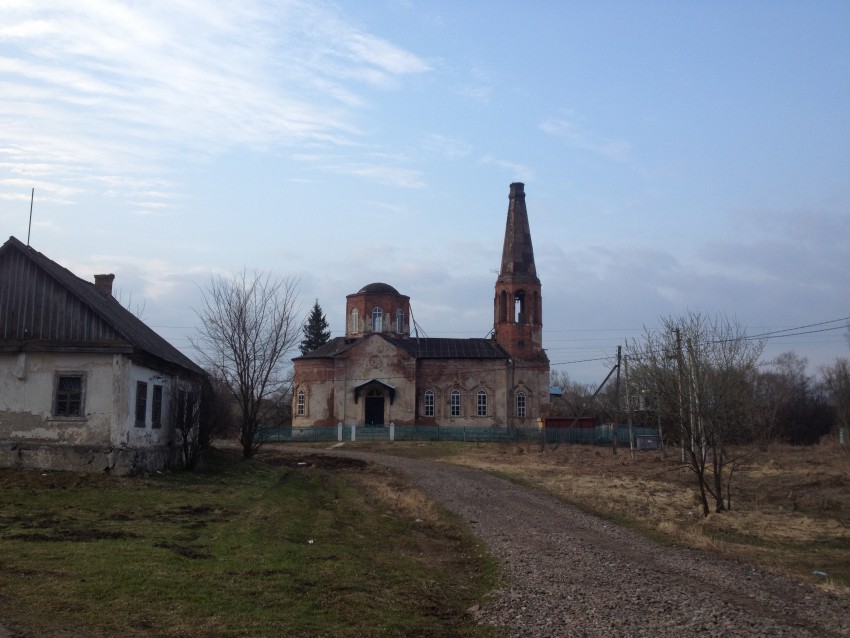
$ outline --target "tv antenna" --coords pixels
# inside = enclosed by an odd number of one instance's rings
[[[31,193],[31,205],[30,209],[28,229],[27,240],[27,247],[31,246],[30,245],[30,239],[31,229],[32,217],[34,197],[34,186]]]

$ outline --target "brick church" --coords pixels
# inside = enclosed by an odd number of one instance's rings
[[[495,284],[493,334],[488,338],[420,338],[411,334],[410,298],[386,283],[370,283],[346,298],[346,336],[335,338],[313,351],[294,359],[293,407],[293,426],[356,425],[428,425],[482,427],[535,427],[538,419],[549,415],[549,361],[542,344],[542,307],[541,284],[536,272],[523,183],[512,183],[510,192],[501,268]]]

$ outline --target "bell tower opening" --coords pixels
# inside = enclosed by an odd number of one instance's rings
[[[496,284],[496,296],[494,302],[494,333],[497,343],[513,357],[526,360],[534,359],[542,353],[542,308],[541,283],[537,275],[525,200],[524,183],[513,183],[510,188],[509,203],[501,265]]]

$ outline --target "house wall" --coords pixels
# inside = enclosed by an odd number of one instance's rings
[[[169,418],[172,380],[155,370],[134,364],[125,355],[89,353],[0,353],[0,466],[92,471],[108,470],[123,473],[162,469],[177,462],[178,447],[174,441],[174,427]],[[56,385],[59,375],[83,375],[83,415],[79,417],[54,416]],[[145,427],[135,427],[136,380],[149,383]],[[163,385],[163,425],[156,430],[151,424],[152,388],[155,383]]]
[[[55,353],[0,353],[0,440],[42,441],[52,443],[79,445],[110,445],[113,422],[113,354]],[[54,417],[53,407],[57,377],[63,374],[84,374],[84,417]]]

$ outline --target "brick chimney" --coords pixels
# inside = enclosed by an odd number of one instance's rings
[[[114,274],[96,274],[94,276],[96,289],[102,294],[108,297],[112,297],[112,287],[115,276]]]

